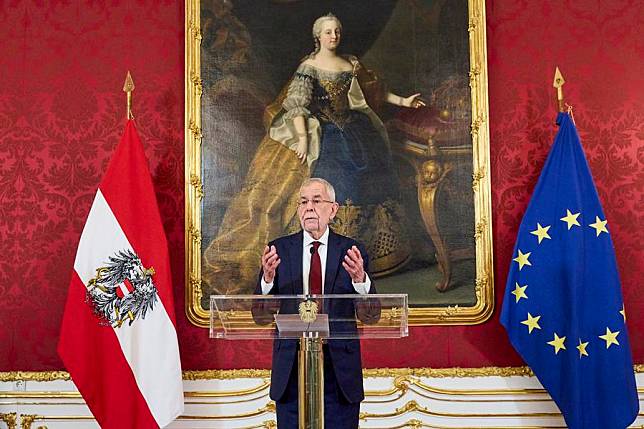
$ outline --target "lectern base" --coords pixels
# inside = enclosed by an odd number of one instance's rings
[[[298,395],[299,429],[324,429],[324,374],[323,343],[321,338],[304,337],[300,339],[300,345],[298,365]]]

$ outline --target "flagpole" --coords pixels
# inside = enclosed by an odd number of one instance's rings
[[[558,108],[560,112],[564,112],[564,107],[565,105],[563,95],[563,86],[565,81],[558,67],[556,67],[553,85],[557,91],[557,102]]]
[[[123,88],[123,91],[126,92],[127,104],[127,108],[126,117],[128,120],[133,119],[132,108],[132,93],[135,88],[131,75],[129,70],[128,70]]]

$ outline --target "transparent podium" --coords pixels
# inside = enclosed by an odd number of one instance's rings
[[[324,429],[324,402],[323,345],[326,341],[338,339],[356,339],[399,338],[408,336],[408,294],[372,294],[368,295],[350,294],[330,295],[212,295],[211,300],[210,337],[230,340],[247,339],[299,339],[298,384],[299,429]]]

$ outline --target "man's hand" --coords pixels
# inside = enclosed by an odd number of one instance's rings
[[[342,264],[349,274],[351,278],[354,283],[362,283],[366,281],[366,274],[364,270],[364,263],[363,259],[359,250],[356,246],[352,246],[347,252],[345,256]]]
[[[266,283],[272,283],[275,277],[277,267],[281,261],[277,252],[275,246],[266,246],[263,253],[261,260],[262,260],[263,278]]]

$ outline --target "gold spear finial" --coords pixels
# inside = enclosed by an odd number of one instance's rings
[[[553,85],[557,90],[557,102],[560,113],[564,111],[564,107],[563,90],[562,88],[565,82],[565,81],[558,67],[556,67]]]
[[[124,83],[123,91],[126,92],[127,98],[127,119],[133,119],[132,108],[132,92],[135,88],[131,75],[129,69]]]

